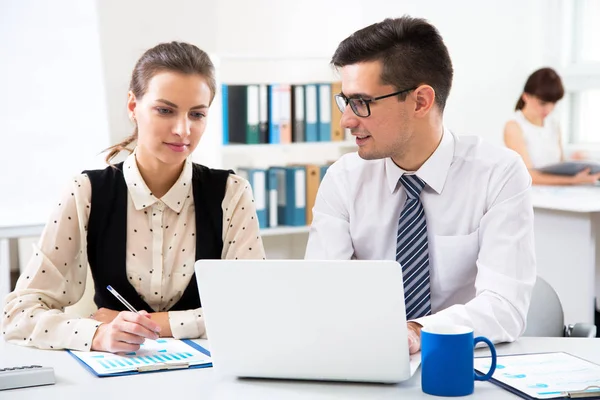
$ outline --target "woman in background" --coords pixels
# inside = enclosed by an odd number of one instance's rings
[[[137,350],[146,338],[156,339],[159,335],[180,338],[196,338],[205,336],[204,321],[194,271],[194,262],[199,259],[264,259],[264,253],[251,190],[247,181],[227,171],[210,169],[191,162],[190,157],[202,137],[216,88],[213,64],[205,52],[191,44],[173,42],[160,44],[144,53],[133,70],[127,106],[129,116],[135,125],[135,132],[123,142],[110,148],[107,160],[110,166],[103,170],[85,171],[73,179],[52,214],[28,265],[19,279],[15,291],[7,297],[2,318],[3,334],[8,342],[46,349],[62,348],[116,352]],[[64,308],[74,304],[83,296],[88,262],[95,282],[95,302],[99,310],[88,319],[64,313]],[[109,284],[141,313],[129,312],[106,288]],[[111,160],[134,141],[138,144],[124,162],[112,165]]]
[[[507,147],[519,153],[523,159],[531,175],[533,184],[546,185],[562,185],[591,184],[600,179],[600,174],[590,174],[589,168],[573,176],[554,175],[540,172],[539,169],[546,166],[564,161],[564,156],[559,125],[557,121],[549,117],[558,101],[564,97],[564,88],[560,77],[552,68],[542,68],[531,74],[527,80],[523,91],[516,105],[514,118],[506,123],[504,130],[504,141]]]

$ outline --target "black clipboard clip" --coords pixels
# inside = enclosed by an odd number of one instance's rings
[[[163,370],[184,369],[189,368],[189,363],[184,362],[182,363],[158,363],[150,365],[137,367],[137,371],[140,372],[158,371]]]
[[[563,392],[563,395],[568,398],[600,398],[600,386],[593,385],[587,387],[582,390]]]

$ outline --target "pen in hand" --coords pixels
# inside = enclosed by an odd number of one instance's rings
[[[112,294],[130,311],[137,314],[140,314],[134,307],[117,292],[112,286],[108,285],[107,290]],[[155,332],[157,333],[158,334],[160,330]]]
[[[112,286],[108,285],[107,290],[112,294],[130,311],[136,313],[140,314],[139,313],[136,309],[121,296]]]

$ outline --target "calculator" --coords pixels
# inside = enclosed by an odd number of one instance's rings
[[[29,365],[27,366],[5,367],[0,367],[0,390],[16,389],[19,388],[55,384],[54,368],[48,367],[44,367],[37,365]]]

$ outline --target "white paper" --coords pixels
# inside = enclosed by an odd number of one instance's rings
[[[579,358],[566,353],[558,352],[554,353],[531,354],[526,355],[502,356],[498,357],[497,366],[493,378],[522,392],[534,398],[545,399],[560,397],[566,392],[574,392],[583,390],[589,386],[600,386],[600,365]],[[475,369],[482,373],[486,373],[490,369],[491,357],[475,358]]]
[[[112,374],[130,371],[135,371],[139,367],[146,367],[159,364],[171,364],[188,363],[190,366],[211,363],[211,358],[180,340],[169,338],[163,338],[156,340],[147,340],[142,345],[138,351],[125,353],[116,354],[105,352],[92,351],[88,352],[80,351],[70,351],[76,356],[100,375]]]

